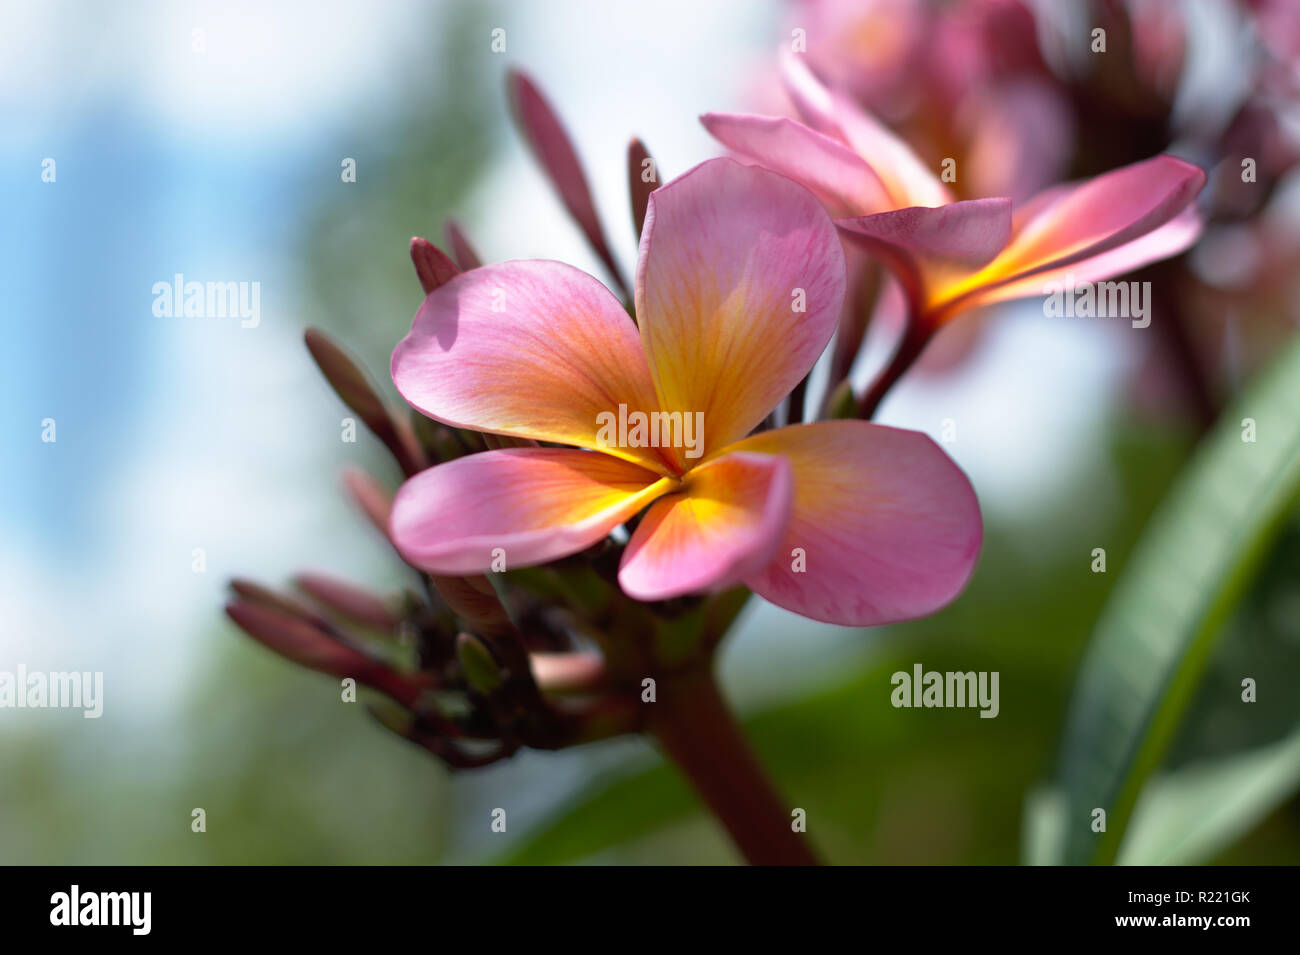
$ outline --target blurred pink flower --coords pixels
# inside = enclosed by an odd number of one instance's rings
[[[820,69],[836,84],[852,92],[863,103],[876,110],[897,112],[907,108],[917,92],[912,81],[926,57],[927,33],[932,18],[924,0],[799,0],[789,18],[790,31],[803,30],[803,44]]]
[[[970,195],[1007,195],[1018,201],[1062,177],[1074,144],[1074,126],[1069,101],[1038,50],[1034,15],[1022,0],[960,0],[941,4],[930,0],[798,0],[788,20],[790,30],[804,30],[802,56],[822,77],[902,134],[928,160],[954,156],[966,171],[956,191]]]
[[[419,411],[447,425],[561,445],[500,449],[463,457],[412,476],[393,500],[390,535],[407,561],[434,574],[468,575],[492,570],[495,555],[513,568],[546,563],[586,549],[644,510],[623,555],[618,582],[635,599],[656,600],[743,583],[775,604],[821,621],[861,626],[925,615],[955,598],[969,578],[982,536],[978,505],[967,478],[927,436],[855,420],[831,421],[751,433],[813,366],[833,334],[845,291],[844,257],[834,226],[814,197],[795,183],[762,169],[721,159],[705,162],[650,195],[634,285],[638,327],[613,295],[591,276],[555,261],[524,261],[485,266],[456,277],[429,294],[393,355],[392,374],[400,393]],[[628,447],[600,437],[599,418],[624,407],[628,412],[702,414],[704,434],[697,458],[676,447]]]

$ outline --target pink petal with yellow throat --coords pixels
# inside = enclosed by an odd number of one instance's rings
[[[928,311],[932,298],[947,285],[977,272],[997,256],[1011,236],[1012,212],[1010,199],[996,198],[964,201],[934,208],[915,207],[864,217],[837,220],[837,224],[848,237],[886,263],[900,279],[916,312],[921,313]]]
[[[835,330],[845,290],[844,253],[836,230],[815,197],[801,186],[762,168],[744,166],[728,158],[705,162],[651,194],[642,237],[636,282],[636,308],[643,343],[662,408],[669,412],[702,413],[706,449],[717,449],[749,433],[811,369]]]
[[[1001,254],[982,271],[946,291],[945,299],[952,300],[1026,276],[1079,263],[1124,246],[1156,230],[1178,217],[1195,199],[1207,179],[1203,169],[1170,155],[1160,155],[1081,182],[1047,190],[1015,211],[1012,238]]]
[[[791,506],[790,464],[781,456],[741,453],[722,455],[688,472],[683,488],[656,501],[639,524],[625,552],[619,574],[620,585],[627,594],[641,600],[656,600],[728,587],[738,583],[767,564],[784,533]]]
[[[1203,229],[1203,218],[1193,205],[1160,228],[1120,246],[1071,264],[1035,273],[978,291],[969,300],[963,300],[962,307],[975,307],[1017,298],[1043,295],[1053,288],[1062,288],[1072,282],[1077,286],[1085,283],[1100,282],[1181,253],[1195,243]]]
[[[840,625],[869,626],[924,616],[943,607],[960,593],[971,576],[982,539],[982,524],[977,500],[967,477],[927,435],[858,421],[829,421],[762,432],[733,446],[733,450],[783,455],[791,464],[794,487],[793,507],[784,538],[768,565],[745,581],[753,591],[773,603],[807,617]]]
[[[589,448],[603,448],[599,435],[601,413],[617,414],[621,403],[631,412],[656,410],[654,389],[636,327],[613,295],[598,280],[570,266],[551,261],[520,261],[485,266],[455,277],[428,296],[415,317],[411,331],[395,349],[391,373],[399,392],[411,405],[432,418],[454,426]],[[654,448],[607,448],[609,453],[663,471],[663,457]]]
[[[574,449],[520,448],[471,454],[421,472],[402,485],[394,500],[389,525],[390,536],[399,552],[410,564],[435,574],[462,575],[541,564],[581,551],[598,541],[671,487],[672,482],[639,466],[605,454]]]

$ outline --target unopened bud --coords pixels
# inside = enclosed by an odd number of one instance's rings
[[[297,587],[331,610],[350,620],[379,630],[391,632],[396,630],[399,621],[397,616],[381,598],[353,584],[321,574],[304,573],[295,577],[294,581]]]
[[[530,78],[518,71],[511,71],[507,77],[507,91],[517,125],[543,171],[552,184],[569,214],[582,231],[590,245],[627,297],[627,289],[611,254],[598,218],[588,182],[570,138],[556,113]]]
[[[643,143],[635,137],[629,144],[627,158],[627,170],[632,213],[637,236],[642,232],[650,194],[660,185],[654,163]]]
[[[371,660],[352,647],[337,641],[316,625],[298,617],[244,600],[235,600],[227,604],[226,611],[232,620],[250,636],[279,655],[310,669],[340,677],[356,676],[371,665]]]
[[[343,469],[342,480],[346,491],[372,524],[387,538],[389,518],[392,506],[391,496],[373,477],[358,468],[351,467]]]
[[[251,603],[270,608],[308,622],[318,627],[325,625],[323,619],[311,608],[292,597],[279,593],[253,581],[241,578],[231,580],[229,586],[236,595]]]
[[[420,237],[412,237],[410,244],[410,255],[425,294],[429,294],[456,276],[461,271],[451,259],[435,245],[428,240]]]
[[[317,329],[307,329],[304,340],[314,360],[332,388],[347,407],[358,415],[370,431],[385,444],[408,476],[422,470],[426,464],[409,428],[399,428],[398,423],[390,414],[386,405],[371,386],[357,364],[329,337]]]

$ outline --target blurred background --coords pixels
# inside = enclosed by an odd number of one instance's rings
[[[810,3],[667,0],[650,5],[576,1],[384,3],[0,3],[4,315],[0,548],[0,670],[103,671],[104,717],[90,721],[74,710],[0,710],[0,863],[736,862],[725,836],[645,742],[626,739],[558,753],[523,752],[502,766],[455,776],[339,698],[337,681],[292,667],[243,636],[221,613],[227,579],[237,575],[279,583],[306,567],[392,590],[409,585],[408,572],[339,491],[340,468],[359,463],[396,488],[400,476],[369,436],[341,441],[343,410],[302,347],[303,327],[316,324],[343,340],[391,396],[387,359],[423,298],[406,250],[413,234],[439,241],[449,215],[460,221],[485,260],[551,257],[603,274],[510,125],[502,78],[508,66],[528,70],[563,116],[580,152],[619,262],[635,263],[623,150],[639,135],[668,179],[719,151],[695,120],[705,110],[780,110],[771,55],[796,26],[808,29],[810,57],[933,159],[971,160],[971,194],[1023,194],[1170,148],[1212,170],[1206,238],[1164,274],[1177,297],[1145,332],[1117,323],[1046,319],[1035,300],[955,324],[884,406],[880,421],[931,433],[970,475],[985,511],[986,544],[974,582],[956,605],[930,619],[862,633],[821,626],[768,607],[751,607],[723,656],[723,681],[782,791],[809,814],[811,835],[830,862],[1011,864],[1022,860],[1025,801],[1054,771],[1071,690],[1093,625],[1144,523],[1220,407],[1297,326],[1297,17],[1270,3]],[[1203,682],[1235,685],[1239,672],[1267,673],[1271,689],[1246,716],[1218,693],[1199,694],[1167,768],[1280,740],[1295,725],[1300,656],[1300,531],[1291,523],[1232,621]],[[893,709],[889,674],[919,662],[931,670],[999,670],[1002,712]],[[156,317],[152,287],[180,273],[193,280],[261,283],[261,319]],[[1300,861],[1300,803],[1290,797],[1209,860],[1263,863]],[[1113,42],[1104,64],[1074,56],[1098,21]],[[1236,190],[1240,154],[1258,158],[1259,189]],[[1090,571],[1094,547],[1106,547],[1111,573]],[[494,807],[509,809],[508,832],[490,832]],[[206,810],[207,832],[191,832],[191,810]],[[41,441],[44,419],[56,420],[57,441]],[[356,182],[341,180],[343,160],[355,159]]]

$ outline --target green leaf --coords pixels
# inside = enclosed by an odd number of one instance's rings
[[[1300,727],[1289,736],[1268,746],[1223,759],[1192,765],[1153,780],[1144,790],[1119,857],[1120,864],[1157,865],[1180,865],[1203,861],[1244,835],[1300,788]]]
[[[1144,783],[1159,766],[1182,719],[1227,618],[1255,576],[1300,488],[1300,342],[1299,338],[1220,419],[1151,520],[1100,619],[1077,683],[1066,730],[1060,777],[1064,806],[1057,841],[1062,847],[1061,861],[1072,864],[1113,862]],[[1106,810],[1106,832],[1092,832],[1093,813],[1098,808]],[[1254,422],[1255,442],[1244,441],[1247,418]],[[1042,837],[1044,826],[1030,827]]]
[[[1023,864],[1028,865],[1053,865],[1060,861],[1063,849],[1061,842],[1065,832],[1064,820],[1066,808],[1064,796],[1059,787],[1041,786],[1027,793],[1023,823],[1022,842],[1024,849]]]

